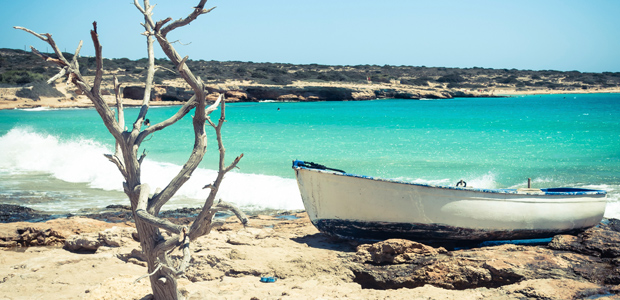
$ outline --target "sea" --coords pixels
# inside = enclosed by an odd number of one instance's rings
[[[350,173],[427,184],[454,186],[461,179],[469,186],[483,188],[526,188],[529,177],[534,188],[557,187],[577,187],[607,190],[608,203],[605,216],[620,218],[620,94],[563,94],[518,96],[494,98],[461,98],[434,100],[389,99],[368,101],[278,102],[231,103],[226,105],[226,122],[222,130],[227,164],[240,154],[244,155],[237,168],[226,175],[217,197],[236,204],[246,211],[263,210],[297,210],[303,207],[291,164],[296,159],[318,163]],[[128,200],[122,191],[122,177],[117,168],[103,156],[114,152],[114,141],[94,109],[35,109],[0,110],[0,203],[20,205],[50,212],[73,213],[114,204],[129,205]],[[175,125],[155,133],[144,141],[139,152],[147,154],[142,167],[142,182],[150,184],[152,189],[163,188],[187,160],[193,147],[192,121],[189,115]],[[163,209],[202,206],[208,192],[202,188],[215,179],[219,156],[214,131],[208,126],[208,143],[206,156],[189,181]],[[178,106],[150,107],[147,117],[153,125],[178,111]],[[126,123],[132,124],[138,113],[138,108],[126,108]],[[219,118],[219,110],[211,114],[214,121]]]

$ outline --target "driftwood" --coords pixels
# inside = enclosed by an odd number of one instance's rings
[[[101,93],[101,85],[103,78],[103,62],[102,49],[97,32],[97,23],[94,22],[90,35],[95,47],[96,69],[94,80],[90,84],[80,73],[77,58],[82,45],[81,40],[71,61],[65,58],[49,33],[40,34],[22,27],[14,27],[28,32],[49,44],[57,57],[52,57],[42,53],[31,47],[32,51],[41,58],[58,66],[60,71],[47,82],[51,83],[63,77],[67,77],[67,82],[76,85],[92,102],[106,127],[115,140],[116,152],[105,156],[116,165],[125,180],[123,186],[131,204],[142,249],[148,264],[148,274],[155,299],[177,299],[182,298],[177,289],[177,277],[183,274],[187,268],[191,259],[190,242],[201,236],[208,234],[213,227],[213,217],[217,211],[226,210],[233,211],[245,226],[247,218],[235,205],[215,200],[219,188],[225,174],[237,166],[243,154],[234,159],[229,165],[225,165],[225,150],[222,140],[221,129],[225,121],[225,100],[222,94],[214,104],[207,106],[206,98],[207,92],[202,80],[194,75],[186,63],[188,56],[182,58],[167,38],[167,34],[194,21],[199,16],[207,13],[214,9],[204,9],[207,0],[200,0],[187,17],[172,22],[171,17],[154,23],[151,15],[155,5],[150,5],[148,0],[144,0],[142,6],[137,0],[133,3],[144,16],[144,31],[147,41],[148,62],[145,92],[140,111],[130,128],[126,128],[123,103],[120,91],[121,84],[114,77],[114,89],[116,96],[116,112],[105,102]],[[141,164],[147,152],[138,153],[142,142],[153,133],[164,129],[180,120],[194,109],[193,121],[194,139],[194,147],[189,157],[179,173],[162,189],[151,194],[150,185],[141,182]],[[202,210],[190,227],[177,225],[158,217],[160,210],[190,177],[205,155],[207,140],[205,129],[207,123],[215,129],[219,150],[219,167],[218,174],[214,182],[207,184],[210,192],[204,203]],[[178,73],[192,89],[194,94],[176,113],[164,121],[148,126],[144,126],[148,111],[155,69],[153,44],[155,40],[176,68]],[[169,256],[170,251],[178,248],[182,252],[182,260],[175,266]],[[208,116],[219,107],[222,114],[216,124]],[[167,231],[172,235],[165,239],[159,230]]]

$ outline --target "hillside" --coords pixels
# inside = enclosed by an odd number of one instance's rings
[[[213,97],[224,92],[230,101],[253,101],[268,100],[291,101],[358,100],[385,98],[419,99],[424,98],[485,97],[512,94],[610,92],[620,92],[620,72],[584,73],[577,71],[566,72],[549,70],[538,71],[510,69],[460,68],[361,65],[353,66],[301,65],[274,63],[261,63],[230,61],[226,62],[195,60],[188,60],[189,67],[207,83]],[[57,73],[56,67],[43,61],[32,53],[13,49],[0,49],[0,101],[20,98],[41,99],[41,97],[76,99],[81,98],[72,89],[58,91],[41,83]],[[124,84],[124,97],[130,99],[141,99],[143,92],[143,80],[146,75],[145,64],[147,59],[133,60],[122,58],[103,60],[109,93],[112,75],[117,75]],[[155,100],[170,101],[181,101],[190,97],[189,89],[177,77],[169,60],[157,59]],[[95,61],[94,57],[79,57],[80,71],[85,76],[94,75]],[[69,60],[72,54],[64,53]]]

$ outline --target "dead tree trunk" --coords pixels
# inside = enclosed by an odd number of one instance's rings
[[[213,225],[212,221],[216,212],[222,210],[232,210],[245,225],[248,221],[244,214],[231,204],[215,201],[216,194],[225,174],[235,167],[244,154],[239,155],[229,166],[225,164],[225,149],[222,142],[221,129],[225,119],[225,101],[221,95],[216,102],[207,107],[206,90],[201,78],[195,76],[186,64],[187,57],[182,58],[167,39],[167,34],[194,21],[199,16],[207,13],[214,9],[203,9],[207,0],[200,0],[188,16],[170,23],[171,17],[155,23],[152,18],[153,7],[145,0],[141,6],[138,0],[134,0],[134,5],[144,16],[144,34],[147,39],[148,64],[145,94],[139,114],[131,128],[125,129],[125,124],[122,100],[118,80],[114,80],[117,113],[112,110],[104,100],[100,90],[103,77],[103,60],[102,51],[97,32],[97,22],[93,23],[91,35],[95,48],[96,58],[96,73],[91,86],[80,73],[77,59],[82,43],[80,43],[71,62],[66,59],[55,43],[50,34],[39,34],[22,27],[14,27],[28,32],[48,43],[54,51],[57,57],[51,57],[41,53],[32,47],[32,51],[42,58],[59,66],[60,70],[58,74],[50,79],[49,83],[65,76],[68,82],[75,84],[92,102],[106,127],[116,141],[116,153],[105,156],[116,165],[124,178],[123,188],[130,201],[143,253],[147,259],[149,275],[154,299],[177,299],[181,298],[177,288],[177,277],[184,273],[190,261],[190,241],[209,233]],[[147,152],[139,153],[140,145],[148,136],[173,124],[184,117],[194,108],[193,122],[194,140],[194,147],[187,161],[181,170],[170,182],[167,186],[152,193],[148,184],[141,182],[141,164]],[[207,184],[204,188],[210,188],[210,192],[199,215],[190,227],[177,225],[158,217],[160,210],[190,177],[205,155],[207,142],[205,127],[206,123],[213,127],[216,133],[220,156],[218,175],[214,182]],[[166,120],[148,127],[143,127],[149,108],[150,95],[155,67],[153,49],[155,39],[163,51],[174,64],[179,75],[190,85],[195,95],[183,105],[177,112]],[[182,252],[182,259],[176,266],[168,255],[177,248]],[[221,116],[217,124],[210,120],[209,115],[220,106]],[[172,236],[165,238],[159,230],[167,230]]]

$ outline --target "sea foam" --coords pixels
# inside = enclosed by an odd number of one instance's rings
[[[0,169],[5,173],[43,173],[68,183],[84,183],[93,190],[91,194],[100,194],[94,191],[122,191],[123,178],[116,166],[107,160],[103,154],[112,153],[110,147],[86,138],[62,140],[55,136],[37,132],[31,129],[19,127],[11,130],[0,138]],[[217,197],[247,209],[303,209],[303,205],[294,179],[256,174],[248,174],[231,172],[226,175]],[[182,207],[197,207],[202,205],[209,192],[204,186],[214,181],[217,175],[217,171],[202,168],[198,168],[191,177],[164,209],[172,209]],[[180,170],[181,166],[169,163],[153,161],[146,158],[142,165],[142,182],[151,185],[151,190],[164,187]],[[93,208],[93,201],[84,199],[83,206],[72,203],[71,207]]]

